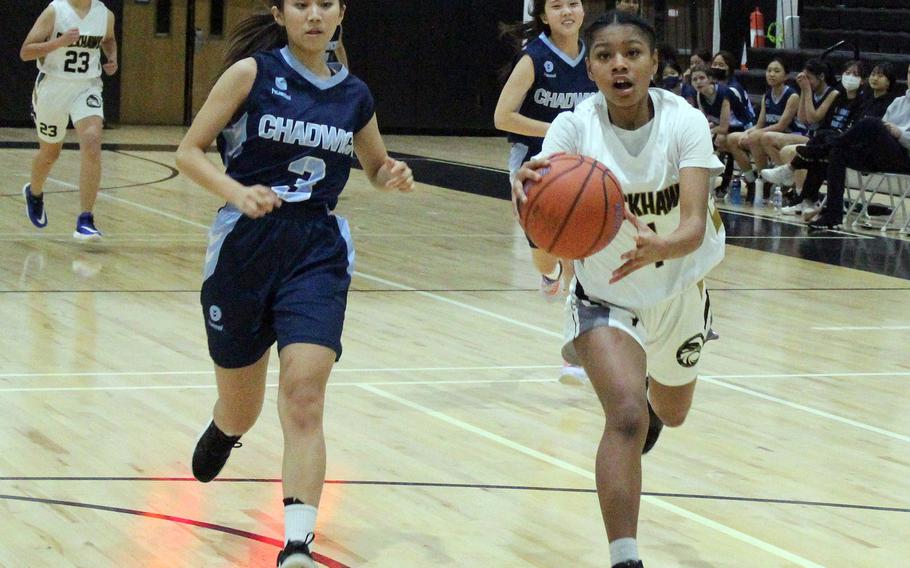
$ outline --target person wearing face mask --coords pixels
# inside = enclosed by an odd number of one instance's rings
[[[816,59],[810,59],[796,79],[801,91],[797,118],[809,127],[809,139],[804,146],[817,147],[820,154],[826,154],[831,138],[846,131],[861,111],[864,99],[860,94],[864,65],[859,61],[850,61],[845,65],[841,82],[832,86],[826,81],[830,76],[830,67],[826,62]],[[813,180],[808,193],[803,194],[806,177],[805,166],[799,163],[795,166],[791,163],[797,155],[798,145],[793,144],[781,149],[778,156],[774,156],[773,149],[769,149],[768,155],[780,166],[763,170],[760,175],[765,181],[784,187],[796,187],[797,193],[802,199],[800,210],[811,209],[818,196],[816,185],[820,187],[818,180]]]
[[[828,191],[824,206],[817,216],[808,222],[809,230],[837,229],[842,224],[844,204],[843,199],[847,168],[863,171],[910,173],[910,92],[904,96],[896,98],[888,107],[882,118],[867,116],[860,119],[845,133],[832,139],[826,168]],[[906,76],[910,81],[910,65]]]
[[[672,60],[665,63],[661,71],[661,79],[659,85],[660,87],[677,95],[682,96],[682,88],[683,84],[682,77],[682,71],[678,63]],[[694,100],[688,100],[694,107]]]

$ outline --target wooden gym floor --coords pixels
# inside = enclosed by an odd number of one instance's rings
[[[409,155],[422,184],[414,195],[381,194],[370,189],[356,170],[337,210],[350,220],[358,252],[344,340],[346,353],[331,378],[327,404],[328,471],[315,548],[322,566],[433,567],[607,566],[608,548],[593,487],[593,458],[604,418],[592,390],[558,383],[561,306],[540,299],[527,247],[502,195],[507,146],[501,139],[386,137],[390,150]],[[106,239],[96,246],[80,246],[70,237],[77,211],[78,152],[65,150],[47,188],[48,228],[38,232],[25,219],[21,187],[27,181],[34,137],[29,129],[0,129],[0,314],[0,566],[92,567],[273,566],[282,527],[279,477],[281,445],[273,384],[262,416],[215,484],[192,482],[188,462],[197,435],[209,418],[215,391],[198,299],[207,228],[220,202],[175,173],[173,151],[182,129],[124,128],[105,132],[104,177],[95,216]],[[809,237],[797,224],[770,221],[746,208],[724,214],[730,235],[725,262],[708,278],[720,341],[708,344],[692,413],[683,428],[666,431],[645,464],[639,542],[647,567],[899,567],[910,557],[910,358],[906,355],[910,307],[910,253],[906,240],[844,231]]]

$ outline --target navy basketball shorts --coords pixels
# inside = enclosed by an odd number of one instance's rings
[[[223,368],[240,368],[256,363],[277,339],[279,351],[286,345],[297,343],[322,345],[333,350],[338,361],[342,352],[341,338],[348,292],[354,267],[354,249],[346,220],[329,213],[326,207],[305,203],[286,203],[261,219],[250,219],[229,205],[220,210],[210,231],[201,297],[211,359]]]
[[[530,160],[533,156],[531,151],[527,145],[520,143],[513,143],[511,147],[509,161],[509,177],[510,183],[513,182],[518,171],[523,163]],[[535,249],[540,248],[530,240],[526,233],[525,237],[531,249]]]

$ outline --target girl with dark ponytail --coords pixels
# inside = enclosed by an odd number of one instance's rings
[[[495,127],[508,133],[508,139],[512,146],[509,162],[510,172],[514,173],[521,164],[540,152],[542,141],[552,121],[562,112],[571,110],[598,89],[588,76],[585,64],[586,45],[580,40],[580,31],[585,15],[581,0],[534,0],[528,22],[503,27],[504,32],[515,40],[520,54],[501,92],[494,114]],[[571,262],[564,262],[537,247],[529,240],[534,266],[541,275],[540,291],[547,299],[558,299],[567,288],[572,276]],[[587,378],[581,367],[565,364],[560,379],[565,382],[586,382]]]
[[[323,419],[326,385],[333,365],[341,356],[341,334],[355,255],[347,222],[332,212],[348,179],[355,152],[368,180],[378,189],[411,192],[414,180],[406,163],[389,158],[380,135],[370,89],[339,63],[326,63],[325,51],[345,12],[345,0],[272,0],[270,14],[245,19],[233,32],[225,68],[177,151],[177,166],[183,174],[227,202],[218,212],[210,234],[201,295],[210,355],[214,362],[218,393],[211,420],[197,442],[192,461],[193,476],[205,483],[217,477],[242,435],[253,426],[263,405],[270,348],[277,339],[280,364],[278,407],[284,442],[282,478],[286,543],[277,560],[278,568],[315,568],[311,550],[326,466]],[[216,137],[226,172],[207,159],[204,153]]]

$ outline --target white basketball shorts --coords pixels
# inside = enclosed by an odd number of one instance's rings
[[[73,80],[57,78],[39,72],[33,93],[33,113],[39,138],[46,143],[58,143],[63,141],[70,118],[74,124],[80,120],[92,116],[104,117],[101,79]]]
[[[621,330],[629,335],[640,344],[646,353],[648,376],[665,386],[680,386],[688,384],[697,378],[698,364],[707,333],[711,325],[712,317],[708,295],[702,281],[679,294],[652,307],[634,311],[591,298],[578,297],[579,292],[576,286],[566,303],[563,356],[568,363],[581,364],[574,347],[574,339],[595,328],[606,326]]]

